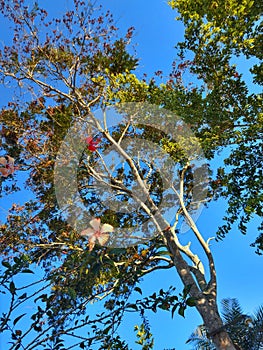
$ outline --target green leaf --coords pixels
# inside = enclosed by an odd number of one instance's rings
[[[136,291],[142,295],[142,291],[141,288],[137,287],[136,288],[135,286],[134,291]]]
[[[191,307],[196,306],[196,302],[195,298],[191,297],[190,297],[186,300],[186,304]]]
[[[157,295],[156,296],[156,292],[154,292],[151,296],[151,298],[155,300]]]
[[[77,294],[75,290],[76,289],[70,288],[69,287],[68,292],[69,296],[74,300],[77,298]]]
[[[41,299],[42,302],[45,302],[47,297],[47,294],[43,294],[34,299],[34,302],[35,304],[37,300]]]
[[[14,257],[14,259],[13,259],[16,264],[20,264],[21,262],[21,261],[18,257]]]
[[[51,310],[48,310],[46,313],[48,317],[52,317],[53,314]]]
[[[185,286],[185,288],[183,290],[183,298],[186,298],[189,293],[192,286],[193,285],[189,285]]]
[[[35,273],[31,270],[29,269],[25,269],[20,272],[25,273],[29,273],[33,274]]]
[[[155,254],[158,256],[162,256],[163,255],[168,256],[166,255],[171,256],[171,253],[170,252],[166,250],[161,250],[163,251],[159,251]]]
[[[6,261],[2,261],[2,265],[7,268],[10,269],[11,268],[11,264],[10,263]]]
[[[129,304],[128,307],[129,307],[137,311],[138,311],[138,308],[136,304]]]
[[[16,289],[15,285],[13,281],[11,281],[9,287],[10,291],[12,294],[16,294]]]
[[[21,299],[19,300],[24,299],[27,297],[27,293],[23,293],[18,299]]]
[[[166,310],[166,311],[170,309],[170,304],[164,301],[160,306],[159,304],[159,308],[163,309],[161,310]]]
[[[118,255],[125,254],[127,250],[124,248],[113,248],[109,250],[109,254],[114,254]]]
[[[179,308],[178,313],[180,316],[185,317],[184,314],[185,310],[185,306],[181,305]]]
[[[106,334],[104,335],[108,334],[112,327],[111,325],[107,327],[103,330],[103,334]]]
[[[21,315],[16,318],[15,319],[13,322],[14,327],[20,319],[26,315],[26,313],[25,313]]]
[[[176,303],[173,307],[171,313],[173,319],[173,317],[175,312],[178,306],[178,303]]]

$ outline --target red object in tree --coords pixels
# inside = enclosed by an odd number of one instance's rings
[[[96,140],[96,141],[90,136],[88,136],[85,141],[86,141],[86,142],[88,146],[88,150],[92,151],[92,152],[96,151],[96,150],[98,146],[98,142],[99,144],[100,140]]]

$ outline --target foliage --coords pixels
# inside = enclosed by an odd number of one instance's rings
[[[218,331],[223,325],[216,304],[217,281],[214,261],[209,242],[196,226],[192,216],[203,203],[207,204],[214,196],[229,195],[231,220],[234,221],[239,206],[230,201],[239,199],[241,194],[233,186],[234,181],[241,186],[234,171],[226,175],[220,168],[217,178],[207,183],[207,178],[213,175],[202,162],[200,143],[207,159],[211,159],[218,151],[233,143],[241,146],[232,153],[230,166],[239,153],[244,160],[243,148],[253,125],[259,130],[254,118],[258,116],[259,102],[248,104],[247,87],[231,65],[220,64],[222,72],[212,79],[213,87],[202,74],[204,85],[190,88],[183,83],[183,71],[189,69],[198,75],[198,60],[185,62],[174,68],[168,81],[157,86],[153,79],[149,82],[134,75],[139,60],[128,51],[133,31],[132,27],[120,38],[111,15],[79,0],[74,0],[74,6],[60,18],[50,19],[46,11],[35,4],[28,7],[25,0],[12,0],[11,3],[0,2],[0,11],[14,32],[13,40],[0,51],[0,75],[2,83],[13,88],[15,98],[2,109],[0,116],[3,155],[9,155],[20,168],[1,178],[2,196],[19,192],[19,176],[23,177],[31,197],[22,203],[13,203],[1,227],[1,253],[2,257],[1,290],[9,302],[1,319],[1,331],[11,335],[10,349],[54,349],[73,348],[128,349],[128,345],[119,337],[118,328],[127,312],[136,312],[143,321],[137,328],[137,341],[145,350],[154,347],[146,312],[164,310],[184,316],[186,307],[196,307],[210,333]],[[175,268],[185,288],[177,297],[174,286],[145,297],[139,286],[144,276],[154,271]],[[189,242],[184,245],[178,232],[184,219],[205,257],[202,261]],[[113,149],[123,159],[117,164],[111,164],[108,156]],[[244,134],[240,132],[242,117],[249,125]],[[173,211],[173,222],[165,218],[165,210]],[[33,305],[30,314],[20,311],[29,304]],[[102,310],[94,314],[92,306],[95,302]],[[207,51],[206,55],[218,59],[216,50],[213,55]],[[256,206],[252,203],[252,210],[246,210],[250,216]],[[142,296],[133,302],[137,292]],[[231,339],[225,334],[231,350]],[[119,114],[125,117],[118,123]],[[203,73],[211,71],[211,64]],[[21,280],[21,274],[30,277]],[[2,157],[2,166],[7,165]],[[21,99],[20,90],[25,92]],[[214,322],[209,322],[212,314]]]
[[[1,252],[2,258],[1,291],[9,301],[1,319],[1,332],[10,335],[10,349],[26,348],[30,349],[42,347],[56,349],[64,348],[71,337],[71,347],[90,348],[98,343],[101,349],[127,347],[116,332],[125,312],[142,312],[143,307],[154,311],[159,308],[183,313],[190,300],[187,292],[178,301],[173,288],[137,302],[136,307],[128,301],[132,293],[140,290],[136,286],[146,274],[157,269],[167,269],[173,266],[168,252],[164,250],[162,240],[158,237],[143,244],[125,248],[109,248],[96,245],[91,249],[79,232],[68,224],[57,202],[53,178],[56,155],[69,128],[75,121],[88,115],[93,108],[114,103],[119,100],[141,100],[148,88],[147,84],[138,80],[131,72],[137,66],[137,60],[127,52],[127,46],[131,38],[133,29],[129,29],[124,39],[118,37],[111,15],[92,8],[79,1],[75,1],[75,9],[66,13],[62,18],[50,20],[47,13],[36,4],[31,9],[22,1],[14,1],[13,6],[1,2],[1,13],[13,23],[14,38],[11,45],[5,47],[0,56],[1,78],[4,84],[8,84],[6,79],[11,78],[18,83],[17,88],[30,91],[29,100],[10,102],[0,114],[2,151],[14,158],[20,170],[1,178],[2,196],[21,191],[16,184],[21,173],[26,180],[26,186],[32,197],[24,203],[14,203],[9,210],[5,222],[1,224]],[[84,133],[87,142],[78,171],[79,190],[85,204],[94,216],[101,216],[103,223],[132,227],[133,217],[119,217],[107,208],[102,208],[100,198],[88,193],[85,179],[93,181],[90,170],[97,160],[99,153],[111,145],[101,132],[101,141],[94,141],[90,136],[94,131],[94,125]],[[91,303],[102,303],[104,311],[90,317]],[[110,131],[117,142],[126,129],[123,124]],[[159,182],[157,173],[149,179],[154,193],[155,183]],[[31,302],[33,312],[18,313]],[[29,274],[30,278],[21,280],[21,274]],[[113,177],[111,181],[119,180],[120,173]],[[130,138],[138,131],[130,130]],[[141,221],[145,214],[141,213]]]
[[[140,326],[136,325],[134,328],[135,331],[137,331],[136,336],[138,339],[136,342],[137,344],[142,345],[142,350],[149,350],[154,348],[154,341],[153,336],[150,332],[150,328],[149,323],[145,316],[144,317],[144,312],[142,309],[141,313],[141,317],[143,321],[143,322]]]
[[[244,234],[247,232],[247,224],[254,215],[262,218],[262,173],[260,165],[262,158],[262,94],[259,88],[262,82],[262,4],[252,0],[246,0],[238,1],[234,0],[204,1],[200,2],[180,0],[168,1],[171,7],[177,10],[179,14],[178,19],[182,20],[185,25],[185,40],[179,44],[181,59],[190,53],[193,58],[188,66],[191,72],[204,82],[204,97],[197,99],[193,99],[194,88],[186,94],[199,115],[209,116],[208,125],[204,131],[210,134],[212,143],[218,145],[222,144],[222,138],[225,145],[230,145],[229,156],[225,159],[224,166],[218,170],[218,182],[221,188],[220,195],[228,199],[228,208],[225,223],[218,231],[218,238],[223,238],[230,230],[234,222],[238,222],[239,231]],[[259,254],[262,248],[262,223],[259,227],[260,235],[254,243]],[[246,62],[250,72],[239,71],[239,62],[245,58],[251,60]],[[246,84],[245,80],[251,77],[255,85],[251,89],[251,84]],[[223,137],[217,136],[223,132]],[[210,121],[215,124],[210,126]]]

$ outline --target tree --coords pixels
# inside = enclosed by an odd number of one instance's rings
[[[209,202],[225,181],[225,176],[208,181],[211,173],[202,160],[203,155],[210,159],[218,149],[229,145],[236,136],[234,123],[241,117],[239,113],[229,113],[225,100],[216,105],[217,116],[212,117],[213,108],[208,108],[203,101],[216,101],[216,90],[203,99],[203,87],[188,91],[183,85],[178,72],[173,72],[169,81],[159,86],[152,80],[148,83],[133,73],[138,62],[127,50],[134,28],[129,29],[124,38],[119,38],[112,17],[78,0],[74,0],[74,8],[59,19],[50,20],[47,13],[36,4],[31,8],[23,1],[13,0],[12,5],[1,2],[0,9],[4,17],[12,23],[14,34],[12,44],[5,46],[0,55],[0,72],[3,83],[17,82],[17,88],[30,93],[3,108],[0,118],[2,126],[2,147],[18,169],[2,179],[5,194],[20,190],[15,183],[17,174],[24,172],[28,189],[34,194],[23,204],[13,203],[1,228],[1,250],[3,258],[1,284],[4,292],[10,294],[10,302],[1,319],[1,331],[10,332],[12,340],[10,349],[46,347],[52,349],[80,347],[89,349],[97,344],[103,349],[128,349],[128,345],[120,339],[117,330],[125,312],[138,312],[143,324],[137,327],[138,344],[150,349],[153,343],[145,311],[161,309],[184,315],[186,306],[196,306],[217,348],[231,350],[234,346],[224,327],[217,306],[217,281],[214,261],[209,242],[198,229],[192,217],[201,205]],[[143,277],[154,270],[176,268],[185,288],[177,297],[174,286],[132,302],[129,298],[134,293],[142,293],[139,284]],[[178,231],[181,221],[185,220],[207,259],[202,261],[189,245],[181,243]],[[229,83],[240,99],[245,88],[241,80],[234,77]],[[31,315],[23,313],[15,316],[21,306],[26,304],[34,299],[35,310]],[[103,312],[89,316],[90,305],[97,301],[103,302]],[[20,319],[29,319],[29,328],[17,328]],[[35,275],[22,286],[19,275]],[[179,119],[170,112],[179,101]],[[5,160],[0,162],[5,168],[1,173],[7,173]],[[187,62],[180,69],[188,68]],[[166,212],[173,215],[167,219]],[[192,106],[196,101],[198,108]]]
[[[263,316],[262,307],[260,306],[256,312],[252,315],[248,315],[244,314],[240,305],[237,299],[232,299],[228,298],[221,301],[222,309],[222,314],[224,325],[224,327],[230,335],[237,349],[248,350],[258,350],[262,348],[263,342],[262,332]],[[191,336],[187,342],[195,344],[195,349],[215,349],[211,341],[208,337],[205,327],[202,324]]]
[[[254,215],[262,218],[262,189],[259,184],[262,180],[262,173],[258,165],[262,158],[262,93],[259,88],[262,83],[262,5],[254,1],[245,0],[241,2],[224,0],[200,3],[195,1],[169,0],[170,6],[178,11],[178,17],[185,24],[185,41],[179,44],[182,59],[187,53],[191,53],[193,63],[190,67],[191,72],[204,82],[205,98],[193,101],[199,105],[199,112],[204,111],[214,125],[202,131],[211,133],[212,141],[218,143],[217,138],[219,129],[224,133],[226,143],[232,146],[230,150],[230,156],[225,159],[225,165],[231,171],[227,172],[224,168],[218,169],[218,177],[224,187],[220,195],[228,199],[229,204],[227,214],[225,218],[226,222],[218,231],[218,237],[223,238],[230,230],[234,222],[238,222],[240,231],[245,235],[247,228],[247,224]],[[247,61],[251,78],[255,84],[253,89],[243,80],[243,73],[239,72],[237,64],[239,56],[251,59],[251,65]],[[253,245],[257,247],[257,252],[261,255],[262,247],[262,223],[258,229],[260,234]],[[216,119],[222,122],[217,125]]]

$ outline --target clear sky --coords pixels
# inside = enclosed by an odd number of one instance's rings
[[[171,68],[171,64],[176,55],[174,47],[176,43],[183,38],[183,25],[174,21],[176,14],[163,0],[102,0],[97,3],[100,3],[107,9],[111,10],[116,20],[116,25],[124,32],[130,25],[135,27],[134,43],[136,47],[137,55],[140,60],[140,65],[138,69],[139,75],[145,72],[150,76],[157,70],[161,70],[168,74]],[[212,248],[215,258],[218,276],[218,284],[219,300],[226,297],[233,297],[238,298],[247,313],[252,312],[258,305],[263,304],[262,292],[263,288],[262,276],[263,258],[255,254],[254,249],[249,246],[254,240],[257,235],[256,228],[256,221],[250,224],[249,235],[244,236],[234,228],[224,241],[217,243],[212,241]],[[169,312],[160,311],[156,314],[151,314],[149,317],[155,339],[155,350],[174,349],[178,350],[191,349],[185,342],[191,333],[201,321],[196,310],[188,308],[185,319],[175,314],[173,321]],[[182,285],[178,278],[175,270],[157,272],[146,277],[142,285],[143,292],[147,295],[162,288],[167,288],[171,285],[177,286],[178,294],[182,289]],[[207,237],[214,236],[226,208],[225,202],[213,203],[208,209],[203,210],[202,214],[197,223],[201,231]],[[65,8],[70,7],[70,0],[43,1],[39,2],[52,12],[63,13]],[[134,323],[132,317],[128,317],[120,330],[125,339],[133,338],[133,329]],[[242,60],[242,69],[246,71],[246,66]],[[135,350],[140,348],[135,345],[131,348]],[[184,233],[184,239],[188,238],[188,233]]]

